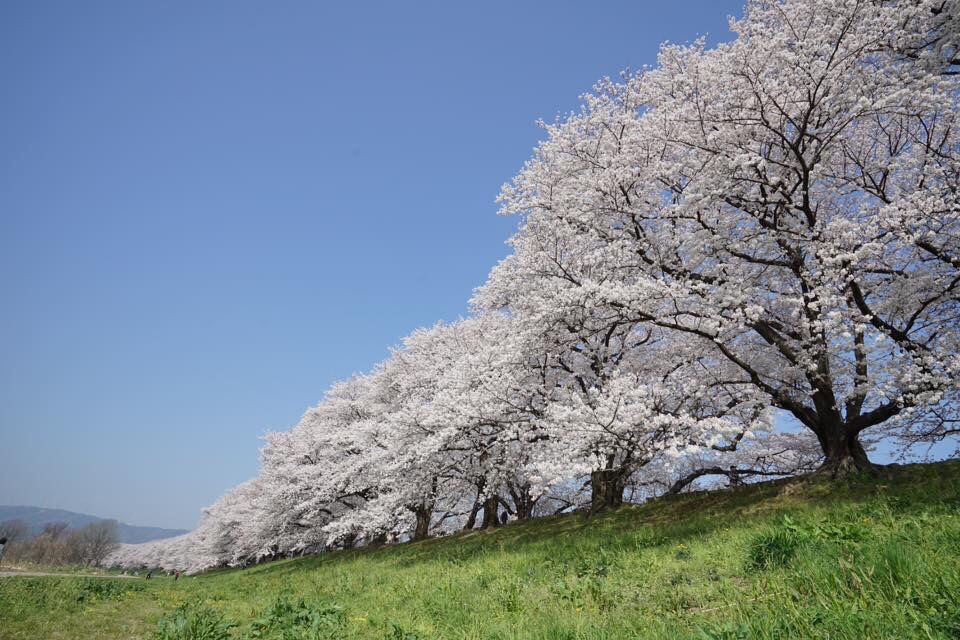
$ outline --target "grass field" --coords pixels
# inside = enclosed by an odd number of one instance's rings
[[[370,638],[380,640],[515,638],[530,639],[696,638],[702,639],[781,638],[960,638],[960,462],[903,467],[893,480],[856,479],[839,485],[818,481],[758,484],[733,491],[692,494],[623,509],[588,520],[579,515],[544,519],[502,528],[374,550],[341,552],[180,579],[128,580],[20,577],[0,579],[0,639],[124,638],[191,639],[252,638],[295,640],[322,638]]]

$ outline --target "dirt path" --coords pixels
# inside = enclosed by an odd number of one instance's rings
[[[44,572],[26,571],[0,571],[0,578],[4,578],[21,576],[32,577],[70,577],[93,578],[124,579],[137,579],[139,576],[121,575],[108,575],[86,574],[49,573]]]

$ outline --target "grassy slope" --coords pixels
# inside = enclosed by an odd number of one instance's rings
[[[0,579],[0,638],[151,638],[159,617],[185,602],[195,604],[187,619],[203,607],[237,624],[229,637],[251,637],[253,621],[279,597],[304,598],[313,611],[314,633],[298,634],[287,616],[288,635],[264,630],[262,637],[292,639],[302,638],[525,638],[943,638],[960,637],[960,462],[905,467],[894,481],[770,483],[730,491],[692,494],[620,510],[588,521],[580,516],[555,517],[504,528],[376,550],[335,553],[173,581],[167,578],[127,583],[106,591],[74,578]]]

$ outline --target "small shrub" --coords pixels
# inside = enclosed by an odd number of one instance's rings
[[[952,603],[946,598],[941,596],[937,598],[937,605],[930,614],[930,622],[933,627],[941,631],[945,637],[956,638],[960,638],[960,607],[956,603]]]
[[[783,528],[799,539],[847,543],[861,543],[870,537],[870,530],[865,524],[858,522],[831,522],[827,521],[810,523],[797,523],[788,516],[783,517]]]
[[[641,551],[646,549],[655,548],[669,543],[669,538],[661,533],[645,528],[633,534],[632,541],[634,547],[636,551]]]
[[[793,557],[804,542],[803,538],[787,529],[780,528],[761,533],[753,537],[748,547],[748,558],[747,563],[749,568],[755,570],[762,570],[786,565]]]
[[[387,640],[419,640],[419,636],[415,633],[404,630],[402,626],[395,622],[391,622],[391,631],[387,636]]]
[[[871,537],[871,530],[862,522],[835,522],[825,521],[800,523],[784,515],[782,526],[756,535],[751,541],[748,548],[748,566],[752,569],[759,570],[785,565],[796,553],[799,548],[809,543],[838,543],[844,546],[857,546]]]
[[[272,640],[309,640],[338,637],[345,620],[343,609],[334,605],[310,605],[301,598],[295,603],[285,597],[280,597],[253,622],[250,636],[257,639]]]
[[[511,580],[500,585],[497,592],[497,600],[501,609],[508,612],[518,612],[522,607],[524,602],[523,591],[523,584],[518,580]]]
[[[576,575],[581,578],[596,578],[600,579],[606,577],[615,562],[614,555],[602,547],[580,558],[576,565]]]
[[[77,596],[77,602],[81,603],[99,600],[114,600],[121,599],[125,594],[136,591],[142,591],[146,588],[141,583],[133,583],[119,579],[109,579],[101,580],[87,579],[80,583],[79,592]]]
[[[173,612],[162,617],[154,634],[154,640],[228,640],[232,638],[230,630],[238,625],[226,620],[223,615],[207,607],[201,606],[195,603],[189,602],[181,605]]]
[[[558,600],[568,602],[576,606],[582,606],[584,599],[584,592],[585,590],[581,582],[574,580],[562,578],[552,584],[549,588],[551,595]]]
[[[672,586],[689,585],[693,583],[693,581],[691,577],[685,573],[681,573],[672,574],[669,579],[669,584]]]

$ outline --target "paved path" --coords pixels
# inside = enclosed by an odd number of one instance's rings
[[[121,575],[112,575],[80,574],[52,573],[28,571],[0,571],[0,578],[23,576],[32,577],[68,577],[105,578],[128,579],[135,579],[139,576]]]

